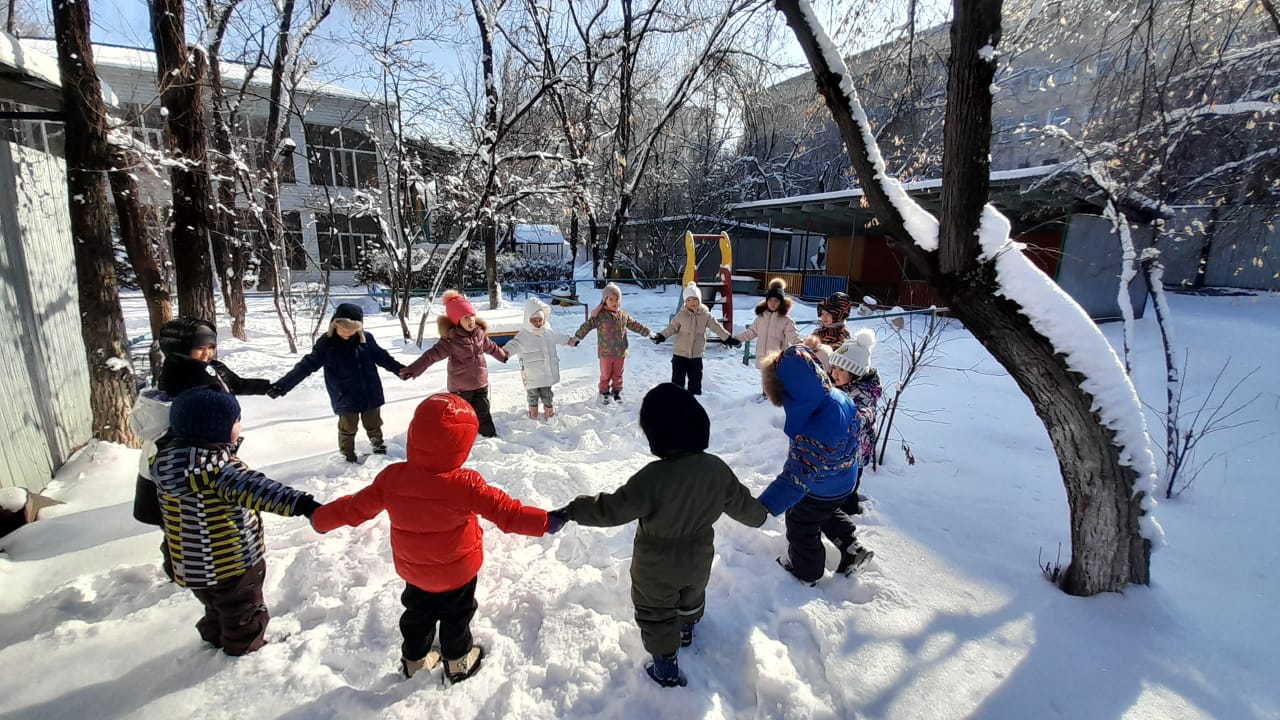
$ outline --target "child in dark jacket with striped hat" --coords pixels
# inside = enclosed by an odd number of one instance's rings
[[[326,387],[334,414],[338,416],[338,449],[347,462],[356,462],[355,437],[357,430],[362,423],[375,454],[386,454],[386,449],[382,429],[381,407],[385,402],[382,384],[377,367],[397,375],[405,366],[390,356],[363,327],[363,311],[358,305],[343,303],[338,306],[327,332],[317,340],[311,352],[302,358],[289,373],[271,385],[267,393],[273,399],[285,395],[310,374],[323,368]]]
[[[171,444],[158,454],[150,472],[159,492],[164,531],[172,559],[174,581],[191,591],[204,607],[204,615],[195,625],[202,639],[232,656],[244,655],[262,647],[269,618],[263,596],[266,562],[260,511],[287,516],[310,515],[319,506],[312,496],[276,482],[246,466],[236,455],[240,431],[240,407],[234,396],[211,387],[186,390],[175,399],[170,409]]]

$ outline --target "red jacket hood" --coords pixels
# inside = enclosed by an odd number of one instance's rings
[[[416,409],[408,430],[407,447],[407,462],[416,468],[435,473],[441,473],[461,467],[469,455],[478,432],[479,422],[472,406],[458,395],[447,393],[437,393],[423,400]]]

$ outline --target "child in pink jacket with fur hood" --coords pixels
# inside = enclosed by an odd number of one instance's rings
[[[768,357],[793,345],[802,344],[803,340],[794,321],[790,315],[792,300],[785,295],[786,282],[780,278],[774,278],[770,282],[764,299],[755,308],[756,319],[742,332],[738,333],[735,338],[741,341],[758,340],[755,352],[756,364],[758,368],[763,368]]]
[[[485,437],[495,437],[497,433],[490,412],[487,363],[484,357],[486,353],[505,363],[508,359],[507,353],[487,336],[487,325],[483,319],[478,317],[471,303],[457,290],[447,290],[442,297],[446,313],[438,318],[439,339],[434,346],[399,373],[406,379],[418,377],[436,362],[447,358],[447,388],[449,392],[459,395],[473,407],[479,420],[479,433]]]

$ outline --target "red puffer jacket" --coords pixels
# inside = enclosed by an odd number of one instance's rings
[[[461,587],[477,575],[483,562],[483,533],[476,515],[484,516],[504,531],[539,537],[546,532],[548,520],[545,510],[527,507],[500,490],[489,486],[477,471],[460,467],[469,454],[478,431],[478,421],[472,407],[457,395],[441,393],[430,396],[418,406],[408,432],[408,461],[387,466],[368,488],[326,504],[315,511],[311,523],[322,533],[344,525],[359,525],[386,509],[391,519],[391,544],[397,573],[410,584],[430,592],[443,592]]]

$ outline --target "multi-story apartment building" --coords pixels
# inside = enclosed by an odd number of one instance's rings
[[[369,210],[372,206],[385,208],[388,164],[378,151],[387,113],[378,100],[346,88],[304,80],[292,94],[284,151],[280,157],[280,201],[286,234],[288,265],[295,280],[315,279],[327,268],[333,283],[351,283],[360,258],[382,237],[378,221]],[[134,138],[139,148],[150,148],[157,160],[165,142],[165,112],[158,99],[154,51],[108,45],[93,46],[98,74],[115,93],[114,117]],[[244,91],[241,115],[235,129],[242,158],[251,163],[261,155],[267,115],[268,68],[259,68],[245,84],[248,67],[224,62],[223,71],[229,94]],[[7,133],[24,144],[62,155],[62,126],[58,122],[43,120],[12,121]],[[144,196],[154,205],[164,207],[171,203],[167,172],[137,172]],[[249,240],[256,234],[248,200],[242,192],[237,197],[243,235]],[[53,41],[23,39],[23,48],[57,57]]]

